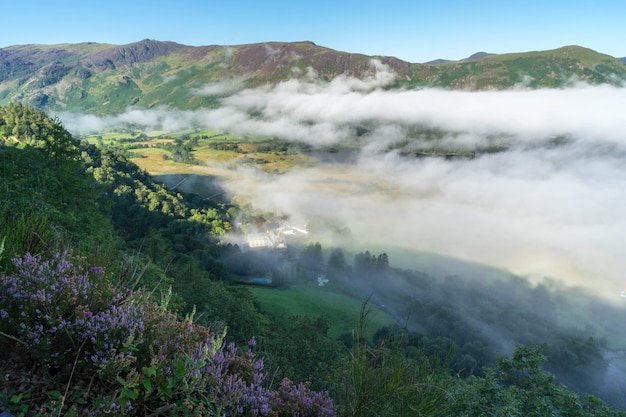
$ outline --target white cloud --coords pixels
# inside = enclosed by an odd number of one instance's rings
[[[244,175],[234,177],[225,185],[234,193],[245,195],[259,207],[289,214],[298,219],[324,217],[349,227],[356,241],[366,246],[381,248],[399,247],[438,253],[508,269],[516,273],[555,277],[576,284],[587,284],[595,288],[616,292],[620,290],[624,282],[623,274],[626,264],[621,255],[626,247],[626,214],[622,209],[626,201],[623,191],[626,184],[626,173],[606,155],[587,160],[570,154],[568,149],[538,150],[499,153],[464,161],[449,161],[441,159],[408,159],[389,154],[385,157],[364,156],[357,165],[331,166],[301,170],[275,177],[256,178]]]
[[[393,75],[383,64],[372,62],[372,76],[362,81],[343,76],[322,84],[312,70],[306,80],[291,80],[277,85],[239,91],[223,99],[221,108],[194,111],[129,109],[126,113],[109,118],[63,115],[64,122],[71,131],[80,131],[91,125],[95,131],[127,121],[150,129],[171,130],[199,127],[310,142],[314,145],[332,144],[355,136],[355,126],[367,126],[358,163],[301,169],[278,176],[257,177],[244,170],[223,184],[233,193],[246,195],[261,208],[286,213],[300,219],[323,215],[349,226],[356,240],[382,248],[396,246],[444,254],[509,269],[517,273],[547,275],[601,289],[601,284],[617,292],[624,286],[626,238],[626,169],[626,118],[622,115],[626,104],[626,89],[603,86],[576,85],[568,89],[471,92],[432,90],[385,90]],[[418,126],[450,132],[436,139],[437,146],[476,149],[496,142],[509,146],[505,152],[477,155],[475,159],[455,160],[403,157],[386,149],[406,141],[406,149],[420,149],[426,145],[408,134]]]
[[[178,75],[174,74],[175,75],[168,75],[164,77],[163,78],[163,83],[168,83],[174,81],[178,78]]]
[[[272,47],[273,46],[267,44],[263,44],[263,46],[267,55],[269,60],[273,60],[279,56],[281,52],[280,48]]]
[[[193,93],[198,95],[205,96],[217,96],[230,95],[234,93],[243,89],[245,80],[242,78],[233,78],[214,83],[205,85],[199,88],[191,90]]]

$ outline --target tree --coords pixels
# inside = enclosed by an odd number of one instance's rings
[[[349,267],[347,264],[344,252],[341,248],[335,248],[330,253],[327,265],[327,277],[331,280],[340,280],[346,276],[349,272]]]
[[[537,347],[518,346],[511,358],[499,358],[495,368],[487,368],[485,378],[473,377],[469,378],[466,385],[457,394],[459,399],[455,404],[455,416],[463,417],[484,416],[508,416],[541,417],[546,416],[579,417],[592,416],[597,417],[626,416],[626,413],[610,409],[594,396],[587,395],[581,399],[576,393],[557,383],[555,376],[542,368],[547,359]]]
[[[327,337],[331,322],[324,316],[313,317],[309,316],[293,316],[285,320],[275,317],[273,321],[274,328],[265,353],[268,371],[276,373],[276,377],[281,378],[287,377],[298,382],[310,381],[314,389],[327,389],[335,380],[337,367],[345,360],[345,351],[342,343]]]
[[[304,248],[300,255],[298,266],[305,271],[305,274],[310,277],[315,278],[324,271],[324,266],[322,252],[322,248],[320,243],[316,242],[315,244],[310,244]]]
[[[378,269],[378,270],[383,272],[389,269],[389,259],[387,254],[385,253],[381,253],[383,254],[378,255],[376,264]]]

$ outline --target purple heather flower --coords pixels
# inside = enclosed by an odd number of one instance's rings
[[[92,274],[104,274],[104,268],[95,267],[85,270],[73,265],[70,261],[67,253],[59,253],[49,260],[27,254],[23,258],[15,259],[16,272],[0,280],[0,317],[21,339],[28,343],[34,354],[40,354],[47,363],[61,363],[76,356],[76,346],[83,346],[81,363],[105,379],[149,364],[166,377],[181,378],[181,385],[201,389],[209,402],[223,408],[225,415],[268,416],[275,410],[280,415],[335,417],[331,398],[327,392],[320,393],[311,391],[305,383],[297,385],[286,379],[275,392],[264,387],[263,360],[255,356],[256,339],[251,338],[246,352],[240,353],[232,342],[216,349],[214,337],[208,336],[208,330],[179,320],[170,312],[154,311],[146,302],[134,302],[134,294],[130,291],[114,294],[104,293]],[[112,403],[97,410],[102,413],[115,413],[121,410],[120,404]],[[137,409],[137,405],[132,402],[124,404],[126,410]],[[185,367],[182,375],[178,372],[181,365]]]

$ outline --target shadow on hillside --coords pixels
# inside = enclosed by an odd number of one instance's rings
[[[221,187],[218,177],[211,175],[181,174],[167,174],[152,176],[156,181],[165,185],[169,190],[195,194],[203,198],[216,203],[228,203],[229,199],[226,190]]]
[[[592,393],[617,408],[625,409],[626,377],[626,329],[623,318],[626,310],[626,298],[621,297],[617,290],[612,299],[583,287],[567,286],[555,279],[546,277],[542,280],[519,276],[484,265],[432,254],[415,254],[413,258],[420,261],[419,270],[387,267],[377,264],[375,255],[368,253],[355,261],[352,274],[347,274],[347,282],[353,290],[358,289],[376,305],[397,319],[399,325],[409,331],[454,341],[466,357],[457,363],[467,366],[491,366],[499,355],[510,356],[518,345],[540,346],[549,360],[545,368],[556,376],[558,381],[579,393]]]

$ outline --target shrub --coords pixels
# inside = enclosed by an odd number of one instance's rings
[[[19,407],[29,406],[29,412],[39,415],[133,415],[174,415],[277,416],[334,416],[333,405],[328,393],[313,392],[304,384],[296,385],[285,379],[275,392],[264,386],[263,360],[254,355],[255,340],[251,339],[248,350],[240,353],[235,345],[222,343],[225,333],[216,336],[208,328],[195,324],[189,319],[181,320],[164,307],[153,303],[143,293],[115,287],[104,269],[99,267],[84,268],[70,253],[64,252],[47,259],[29,254],[13,260],[16,272],[0,277],[0,359],[22,362],[20,368],[27,371],[11,385],[11,381],[3,381],[0,386],[5,392],[14,392],[23,401]],[[24,378],[45,378],[30,384],[45,387],[46,396],[30,396],[31,392],[22,392]],[[8,347],[15,342],[25,347],[17,354]],[[27,414],[14,403],[15,410]]]

